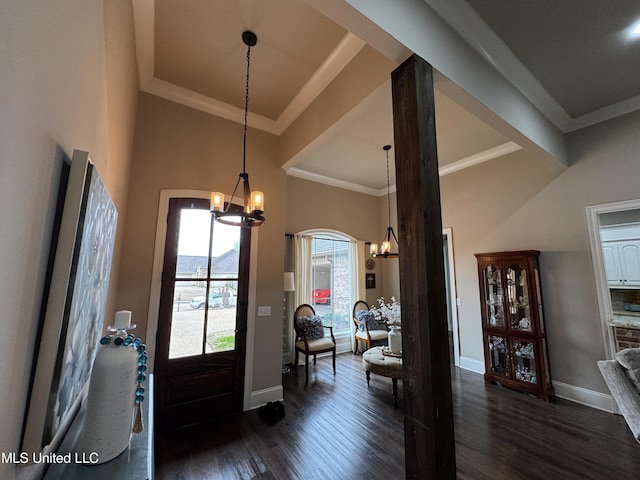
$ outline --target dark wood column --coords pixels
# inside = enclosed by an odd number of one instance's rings
[[[456,478],[455,451],[444,269],[442,227],[436,139],[433,75],[431,66],[418,56],[413,55],[392,72],[392,83],[399,245],[400,284],[402,304],[403,365],[404,373],[403,387],[405,406],[405,459],[407,479],[435,479],[440,480]]]

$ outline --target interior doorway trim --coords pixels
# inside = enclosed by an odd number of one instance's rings
[[[146,349],[148,356],[149,373],[153,373],[153,367],[155,359],[156,342],[161,288],[162,281],[163,259],[165,246],[169,200],[173,198],[210,198],[210,192],[197,190],[175,189],[162,189],[160,193],[157,220],[148,310],[146,337]],[[253,229],[251,237],[250,255],[249,292],[247,315],[247,328],[244,387],[243,410],[248,410],[252,408],[253,367],[255,330],[255,314],[256,296],[257,266],[258,229]]]
[[[458,323],[457,296],[453,247],[452,228],[449,227],[442,230],[447,240],[447,248],[448,260],[447,258],[449,283],[446,287],[449,297],[451,308],[454,352],[453,356],[455,366],[460,367],[460,356],[459,335],[460,335]]]
[[[630,200],[585,207],[586,211],[587,221],[595,279],[598,305],[605,351],[607,359],[613,359],[616,352],[612,329],[610,326],[612,307],[610,294],[605,272],[601,245],[600,232],[600,214],[640,209],[640,199]]]

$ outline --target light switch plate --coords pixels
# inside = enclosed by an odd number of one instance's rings
[[[270,316],[271,314],[271,306],[259,306],[258,309],[258,316]]]

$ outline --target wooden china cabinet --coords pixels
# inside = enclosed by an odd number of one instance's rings
[[[485,362],[485,381],[499,383],[505,386],[533,394],[546,401],[550,400],[553,396],[544,321],[539,269],[539,250],[518,251],[475,254],[478,265]]]

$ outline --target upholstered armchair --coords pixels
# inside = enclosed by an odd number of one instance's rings
[[[333,331],[333,327],[323,325],[321,317],[317,316],[312,306],[307,304],[302,304],[295,309],[294,316],[295,344],[294,367],[298,365],[299,352],[305,355],[305,384],[308,384],[309,375],[308,374],[309,356],[313,355],[314,366],[316,363],[316,354],[327,352],[332,352],[333,358],[333,371],[335,376],[336,368],[336,343]],[[329,336],[325,335],[328,329]]]
[[[354,335],[354,355],[358,350],[358,342],[365,343],[365,350],[371,349],[372,342],[378,342],[387,341],[388,337],[388,331],[386,325],[377,321],[366,302],[359,300],[354,305],[352,315],[355,328]]]

